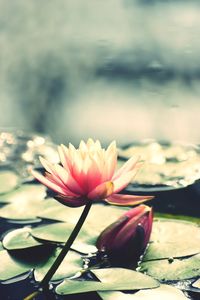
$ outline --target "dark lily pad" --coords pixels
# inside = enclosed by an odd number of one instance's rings
[[[159,286],[158,282],[152,278],[148,276],[135,271],[119,268],[110,268],[106,269],[93,270],[92,272],[96,277],[102,280],[101,282],[95,281],[82,281],[66,280],[56,287],[56,292],[61,295],[74,294],[86,292],[97,291],[120,290],[133,290],[149,288],[155,288]]]
[[[30,233],[31,231],[31,229],[27,227],[25,227],[23,228],[17,229],[10,232],[4,237],[3,242],[3,247],[8,250],[13,250],[29,248],[40,246],[42,245],[41,243],[34,239]]]
[[[13,191],[10,192],[0,196],[0,203],[3,203],[18,202],[18,204],[21,204],[23,202],[27,202],[37,200],[41,200],[45,198],[46,194],[46,189],[43,185],[35,184],[26,184],[22,185]]]
[[[160,285],[160,287],[153,289],[151,289],[141,290],[133,294],[131,294],[120,292],[98,292],[98,293],[103,300],[161,300],[159,299],[166,300],[172,299],[175,300],[185,300],[189,299],[183,294],[183,292],[176,288],[168,285]]]
[[[52,280],[53,281],[59,280],[72,276],[80,270],[82,269],[82,261],[81,256],[77,253],[73,251],[69,251],[67,255],[64,259],[56,272],[53,277]],[[54,262],[61,250],[60,248],[57,248],[47,261],[36,266],[36,268],[34,272],[34,276],[36,281],[41,281],[51,266]]]
[[[198,254],[188,258],[178,259],[164,259],[152,261],[147,261],[142,263],[140,267],[140,271],[153,277],[161,281],[176,280],[181,280],[193,278],[200,276],[200,254]]]
[[[50,225],[42,226],[35,228],[31,231],[32,236],[39,240],[44,242],[45,241],[57,243],[65,243],[70,235],[72,231],[74,228],[74,224],[68,223],[56,223]],[[72,249],[73,249],[82,253],[94,252],[97,250],[95,246],[96,239],[91,227],[87,232],[83,227],[74,243],[73,242]]]
[[[143,259],[143,261],[173,257],[183,257],[192,255],[200,253],[200,228],[197,224],[190,222],[178,220],[158,219],[154,221],[150,244],[146,253]]]
[[[8,170],[1,170],[0,173],[0,194],[3,194],[8,192],[12,190],[17,187],[20,181],[20,180],[16,173],[12,171]]]

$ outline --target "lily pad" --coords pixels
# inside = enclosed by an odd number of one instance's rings
[[[195,289],[196,288],[200,289],[200,277],[199,279],[195,281],[192,285]]]
[[[31,229],[27,227],[22,228],[18,229],[17,229],[10,232],[4,237],[3,242],[3,247],[7,249],[8,250],[13,250],[29,248],[39,246],[43,245],[40,243],[32,237],[30,233],[31,231]]]
[[[54,224],[42,226],[32,229],[31,233],[33,237],[34,237],[39,240],[57,243],[65,243],[74,228],[74,224],[68,223],[57,223],[55,224]],[[97,250],[95,246],[96,238],[92,228],[90,228],[86,231],[83,226],[77,238],[73,244],[71,248],[82,253],[94,252]]]
[[[192,255],[200,253],[200,228],[197,224],[190,222],[177,220],[158,219],[154,221],[152,233],[149,246],[143,260],[144,261],[156,259],[160,259],[172,257],[183,257]]]
[[[113,222],[119,217],[126,211],[131,208],[122,207],[118,207],[110,205],[98,204],[93,204],[85,222],[83,227],[93,227],[93,231],[95,229],[98,235],[102,230]],[[44,202],[39,214],[38,213],[38,217],[50,219],[59,221],[68,222],[76,224],[83,210],[83,207],[73,208],[68,207],[60,203],[56,199],[49,198]]]
[[[43,185],[35,184],[23,184],[18,188],[13,191],[10,192],[0,196],[0,203],[5,203],[16,202],[21,203],[25,201],[26,202],[32,201],[35,200],[41,200],[45,198],[46,194],[46,189]]]
[[[39,218],[55,220],[56,221],[68,222],[76,224],[76,223],[82,212],[83,208],[81,207],[75,208],[71,208],[64,205],[60,203],[56,200],[53,198],[47,198],[43,203],[41,208],[39,212],[38,211],[38,216]]]
[[[0,251],[0,262],[1,260],[0,269],[0,280],[3,281],[14,277],[22,274],[29,271],[29,270],[33,268],[33,264],[30,264],[20,260],[18,260],[10,255],[7,250],[2,250],[4,251]]]
[[[104,269],[92,270],[92,273],[98,278],[102,280],[102,282],[94,281],[84,281],[64,280],[61,284],[56,287],[56,292],[61,295],[74,294],[86,292],[97,291],[120,290],[133,290],[149,288],[155,288],[159,286],[158,282],[152,278],[148,276],[135,271],[119,268],[110,268]]]
[[[12,190],[18,186],[20,180],[16,173],[12,171],[8,170],[1,170],[0,173],[0,194],[3,194],[8,192]]]
[[[153,289],[151,289],[141,290],[133,294],[129,294],[121,292],[98,292],[99,296],[104,300],[161,300],[159,299],[166,300],[172,299],[175,300],[188,300],[188,299],[183,293],[183,292],[176,288],[168,285],[160,285],[160,287]]]
[[[73,251],[69,251],[67,255],[64,259],[60,265],[58,269],[52,278],[52,281],[60,280],[73,275],[82,269],[82,261],[81,256],[77,253]],[[51,266],[54,262],[61,250],[60,248],[57,248],[47,261],[38,265],[37,266],[34,272],[34,276],[36,281],[41,281]]]
[[[161,281],[176,280],[181,280],[193,278],[199,276],[200,276],[200,254],[199,254],[183,259],[164,259],[152,261],[147,261],[142,263],[140,267],[140,271],[153,277]]]
[[[10,204],[5,205],[4,207],[0,209],[0,217],[13,220],[29,220],[36,219],[38,214],[41,209],[43,201],[46,201],[42,199],[33,198],[28,200],[28,201],[24,198],[15,202],[13,202]]]

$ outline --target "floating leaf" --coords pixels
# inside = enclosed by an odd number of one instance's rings
[[[32,237],[30,233],[31,231],[31,229],[27,227],[22,228],[18,229],[17,229],[10,232],[4,237],[3,242],[3,247],[7,249],[8,250],[13,250],[29,248],[39,246],[43,245],[40,243]]]
[[[84,227],[90,227],[92,226],[95,231],[99,234],[102,230],[102,229],[108,226],[124,213],[124,211],[130,209],[123,207],[118,207],[110,205],[97,204],[93,204],[90,211],[85,223],[84,222]],[[50,198],[45,200],[39,213],[37,217],[50,219],[59,221],[68,222],[75,224],[79,218],[84,208],[80,207],[76,208],[72,208],[65,206],[54,199]]]
[[[103,268],[101,269],[94,269],[91,271],[101,282],[108,283],[114,283],[114,282],[119,285],[121,284],[124,285],[128,284],[133,289],[154,288],[159,286],[158,282],[152,278],[146,275],[129,269],[121,268]]]
[[[198,254],[188,258],[182,259],[166,259],[151,261],[147,261],[142,263],[140,267],[140,271],[145,273],[157,279],[162,281],[173,280],[181,280],[193,278],[199,276],[200,276],[200,254]]]
[[[77,253],[73,251],[69,251],[67,255],[62,262],[54,275],[52,279],[52,281],[59,280],[73,275],[82,269],[82,261],[81,256]],[[41,281],[51,266],[62,249],[58,248],[54,251],[53,255],[50,256],[48,260],[43,263],[39,264],[36,268],[34,272],[34,276],[36,280],[37,281]]]
[[[43,201],[45,201],[46,200],[34,198],[30,199],[27,202],[26,199],[22,199],[15,202],[13,202],[10,204],[5,205],[4,207],[0,209],[0,215],[1,217],[13,220],[29,220],[36,219],[38,214],[41,209]]]
[[[12,254],[5,250],[0,251],[0,262],[1,260],[0,269],[0,280],[7,280],[20,275],[31,270],[31,269],[35,269],[34,273],[36,280],[40,281],[44,276],[52,264],[59,253],[61,249],[59,248],[53,249],[47,248],[42,252],[38,252],[36,255],[34,251],[30,252],[20,252],[23,250],[12,251]],[[66,257],[53,277],[53,280],[62,279],[69,276],[73,275],[82,268],[82,260],[80,255],[76,252],[70,251]],[[39,250],[39,247],[35,248]],[[35,249],[34,247],[31,249]]]
[[[5,203],[16,202],[19,204],[26,202],[37,200],[41,200],[45,198],[46,194],[46,189],[43,185],[35,184],[24,184],[19,187],[19,188],[15,190],[5,194],[6,195],[1,195],[0,200],[1,203]]]
[[[150,244],[144,257],[143,260],[144,261],[155,259],[167,258],[172,257],[181,257],[188,256],[200,253],[200,227],[194,223],[180,220],[174,220],[158,219],[154,221]]]
[[[199,279],[195,281],[192,285],[195,289],[196,288],[200,289],[200,279]]]
[[[83,209],[82,207],[74,208],[67,207],[60,203],[56,200],[52,198],[49,198],[44,201],[40,210],[38,213],[38,217],[46,219],[50,219],[52,220],[59,221],[68,222],[76,224],[76,223],[79,218],[81,214]]]
[[[0,173],[0,194],[3,194],[8,192],[12,190],[18,186],[20,180],[19,179],[19,178],[15,172],[8,170],[1,170]]]
[[[161,300],[159,299],[166,300],[172,299],[175,300],[185,300],[189,299],[183,294],[183,292],[176,288],[168,285],[160,285],[160,287],[153,289],[148,289],[139,291],[133,294],[129,294],[121,292],[98,292],[99,296],[104,300]]]
[[[33,268],[33,265],[25,262],[12,257],[6,250],[2,250],[4,251],[0,251],[0,262],[1,260],[0,269],[0,280],[6,280],[11,278],[22,274],[29,271],[29,270]]]
[[[104,269],[92,270],[92,272],[97,278],[101,278],[102,282],[94,281],[82,281],[66,280],[56,287],[56,292],[61,295],[74,294],[95,291],[121,290],[134,290],[146,288],[154,288],[159,286],[158,282],[152,278],[148,276],[135,271],[119,268],[111,268],[113,269],[107,268],[109,269]]]
[[[38,227],[33,229],[31,232],[32,236],[42,241],[48,241],[58,243],[65,243],[74,228],[74,224],[68,223],[57,223],[55,224],[47,225]],[[94,252],[97,250],[95,246],[96,239],[93,231],[91,227],[87,232],[83,227],[80,232],[77,239],[76,239],[71,248],[78,251],[82,253]]]

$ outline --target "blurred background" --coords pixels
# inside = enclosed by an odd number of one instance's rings
[[[199,143],[200,139],[200,38],[200,1],[170,0],[109,0],[105,1],[95,0],[42,0],[18,0],[12,1],[0,0],[0,128],[15,128],[47,134],[57,143],[78,143],[80,139],[91,137],[100,139],[105,143],[115,139],[121,144],[144,138],[154,138],[164,140],[178,140]]]

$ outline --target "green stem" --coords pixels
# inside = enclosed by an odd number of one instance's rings
[[[69,252],[70,248],[77,236],[82,227],[83,224],[88,214],[92,204],[92,202],[91,201],[86,204],[82,213],[76,225],[71,234],[60,253],[42,280],[39,287],[43,289],[42,290],[48,287],[48,284],[51,279],[55,273],[62,262],[64,258],[67,254]],[[31,295],[23,299],[26,300],[32,299],[31,296]]]
[[[60,265],[64,258],[67,254],[69,252],[70,248],[77,236],[82,227],[83,224],[88,214],[91,207],[92,202],[88,202],[85,206],[83,211],[76,225],[71,234],[60,253],[53,264],[44,277],[40,284],[41,287],[45,287],[49,282]]]

